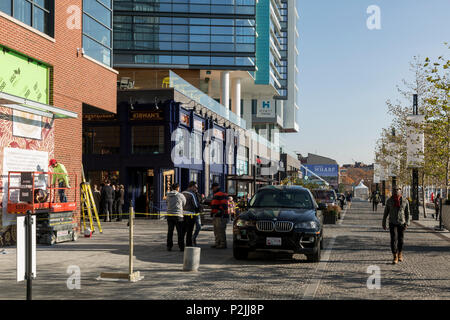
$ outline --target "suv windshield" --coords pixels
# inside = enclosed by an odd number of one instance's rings
[[[250,207],[262,207],[285,208],[315,209],[310,195],[308,191],[303,190],[287,189],[282,190],[278,189],[264,189],[257,192],[255,196],[251,199],[250,203]]]

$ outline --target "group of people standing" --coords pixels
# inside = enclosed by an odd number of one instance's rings
[[[95,204],[99,213],[99,215],[104,217],[104,222],[111,222],[114,216],[117,216],[116,221],[122,221],[122,216],[124,201],[125,190],[123,185],[115,184],[111,184],[110,180],[106,180],[105,182],[101,184],[99,189],[97,185],[94,185],[93,196],[94,196]]]
[[[173,233],[176,228],[178,239],[178,246],[180,251],[184,251],[185,246],[189,246],[196,245],[196,240],[201,228],[201,219],[200,214],[203,210],[203,205],[204,199],[198,192],[198,186],[195,181],[191,181],[188,186],[187,190],[180,192],[180,187],[178,183],[171,184],[171,191],[167,193],[167,215],[166,217],[168,225],[167,242],[167,250],[171,252],[173,245]]]
[[[184,251],[185,246],[190,246],[197,245],[197,238],[201,228],[201,220],[200,213],[203,212],[205,205],[209,205],[211,209],[211,216],[213,219],[215,242],[212,248],[221,249],[227,248],[226,233],[226,227],[230,219],[230,214],[236,217],[236,205],[232,199],[226,193],[221,191],[219,184],[215,183],[212,184],[212,196],[206,199],[198,193],[198,187],[197,182],[193,181],[189,183],[188,188],[181,193],[179,183],[174,183],[171,187],[171,191],[167,193],[167,221],[168,225],[167,242],[167,250],[171,252],[173,245],[173,235],[175,228],[178,236],[178,246],[180,251]]]

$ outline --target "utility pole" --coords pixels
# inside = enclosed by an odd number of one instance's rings
[[[396,194],[395,193],[395,190],[397,186],[397,181],[396,176],[392,176],[392,195]],[[395,137],[396,135],[395,128],[392,128],[392,137],[396,138]],[[391,152],[394,150],[390,150]]]
[[[412,204],[411,206],[412,220],[419,220],[419,175],[418,168],[414,167],[412,170]],[[413,115],[418,115],[418,95],[414,93],[413,98]]]

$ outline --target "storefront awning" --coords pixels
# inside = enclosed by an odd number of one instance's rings
[[[78,114],[74,112],[69,111],[49,105],[25,99],[17,96],[2,92],[0,92],[0,105],[16,110],[27,112],[33,114],[50,118],[54,118],[58,119],[65,118],[77,118]]]

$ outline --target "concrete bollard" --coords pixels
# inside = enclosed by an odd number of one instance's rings
[[[183,271],[198,271],[198,270],[200,263],[200,257],[201,249],[198,247],[185,247],[184,252],[183,267]]]

